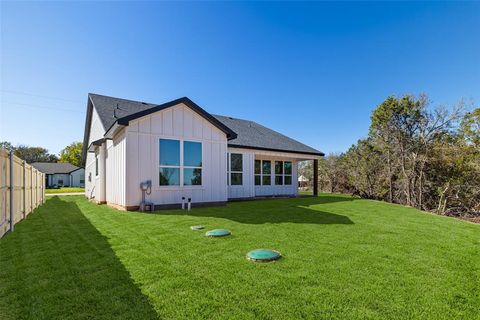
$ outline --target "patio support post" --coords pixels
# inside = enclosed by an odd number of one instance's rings
[[[314,196],[318,196],[318,159],[314,159],[313,162],[313,194]]]

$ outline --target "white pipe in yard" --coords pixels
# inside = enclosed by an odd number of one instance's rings
[[[191,209],[191,198],[188,198],[188,211],[192,210]]]

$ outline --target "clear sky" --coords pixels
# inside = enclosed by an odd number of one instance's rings
[[[212,113],[254,120],[325,152],[345,151],[351,144],[367,134],[371,110],[389,95],[427,93],[434,104],[454,104],[462,97],[473,100],[478,105],[480,98],[480,2],[330,3],[156,3],[148,2],[18,3],[1,1],[1,90],[0,139],[23,144],[43,146],[56,153],[71,141],[81,141],[83,137],[87,93],[91,92],[155,103],[162,103],[185,95]]]

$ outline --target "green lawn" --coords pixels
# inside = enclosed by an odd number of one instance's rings
[[[153,214],[117,211],[106,206],[97,206],[79,196],[52,198],[16,226],[15,232],[0,239],[0,316],[4,319],[232,319],[480,319],[480,226],[451,218],[436,216],[400,206],[374,201],[353,199],[346,196],[323,195],[319,197],[229,203],[227,207],[194,209],[189,213],[179,210],[163,211]],[[244,256],[249,250],[262,247],[277,249],[285,256],[277,262],[262,264],[250,262]],[[190,226],[203,224],[208,229],[229,228],[233,236],[217,239],[204,237],[204,231],[191,231]]]
[[[86,190],[84,188],[76,187],[62,187],[64,188],[54,189],[45,189],[45,193],[48,195],[49,194],[66,193],[83,192]]]

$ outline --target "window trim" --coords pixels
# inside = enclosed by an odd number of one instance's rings
[[[201,189],[205,188],[204,183],[203,175],[204,161],[203,153],[204,149],[203,142],[204,141],[195,139],[188,139],[176,137],[164,136],[157,136],[156,139],[156,164],[155,166],[157,174],[156,175],[156,184],[155,189],[167,190],[190,189]],[[160,139],[167,140],[174,140],[179,141],[180,162],[179,166],[165,165],[160,164]],[[184,163],[184,142],[191,142],[200,143],[201,147],[201,167],[185,166]],[[160,185],[160,168],[175,168],[179,169],[179,185]],[[184,169],[201,169],[201,185],[184,185]]]
[[[275,161],[271,159],[255,159],[254,162],[254,185],[255,187],[266,186],[272,186],[272,161]],[[262,171],[264,171],[264,162],[269,162],[270,164],[270,173],[268,174],[266,174]],[[256,161],[260,161],[260,172],[259,174],[255,172],[255,163]],[[269,177],[270,179],[270,184],[264,184],[264,177]],[[255,179],[258,175],[260,178],[260,183],[259,185],[255,184]]]
[[[229,152],[228,155],[228,167],[227,174],[228,186],[231,187],[243,187],[244,185],[244,174],[243,170],[244,166],[244,160],[243,153],[235,152]],[[241,171],[232,171],[231,168],[231,155],[233,154],[240,155],[242,159],[242,166]],[[232,183],[231,175],[232,173],[237,174],[241,174],[241,184],[232,184],[231,181]]]
[[[275,158],[269,158],[259,157],[254,160],[254,169],[253,174],[254,178],[254,187],[290,187],[294,185],[293,177],[294,175],[294,160],[286,160]],[[270,174],[264,174],[264,162],[270,162]],[[276,162],[280,162],[282,167],[282,174],[277,174],[275,168]],[[255,172],[255,161],[261,161],[260,175]],[[291,173],[287,175],[285,168],[285,163],[291,163]],[[257,176],[261,177],[260,185],[255,184],[255,180]],[[264,177],[268,177],[270,181],[270,184],[264,184]],[[291,183],[286,185],[285,181],[285,177],[290,177]],[[282,184],[276,184],[277,177],[281,177],[282,181]]]
[[[292,186],[293,184],[293,161],[289,160],[275,160],[275,168],[278,161],[279,162],[281,163],[282,172],[281,174],[277,174],[276,172],[276,168],[274,171],[274,180],[275,186]],[[291,172],[290,174],[286,174],[285,169],[285,163],[288,162],[291,164]],[[290,184],[286,184],[285,181],[285,177],[290,177],[291,182]],[[281,177],[282,181],[282,183],[281,184],[277,184],[277,177]]]

